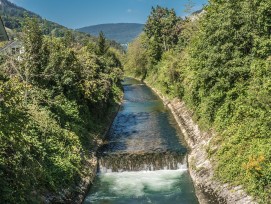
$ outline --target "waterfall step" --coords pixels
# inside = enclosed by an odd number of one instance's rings
[[[101,153],[98,157],[98,173],[122,172],[131,171],[147,171],[168,170],[176,170],[180,169],[187,170],[186,157],[184,152],[139,152],[137,153],[109,153],[111,154]]]

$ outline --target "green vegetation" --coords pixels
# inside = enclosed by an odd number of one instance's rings
[[[20,39],[25,17],[29,17],[37,19],[38,22],[44,35],[56,37],[65,37],[69,32],[73,36],[73,40],[80,43],[85,43],[89,41],[93,41],[97,42],[99,38],[90,35],[90,34],[85,33],[70,29],[67,28],[54,22],[49,21],[32,12],[18,6],[14,4],[7,0],[1,0],[0,9],[0,15],[2,18],[8,33],[11,40],[16,39]],[[123,49],[120,44],[112,40],[107,40],[111,47],[121,50]]]
[[[24,21],[25,16],[31,17],[32,18],[36,18],[38,21],[42,26],[42,32],[47,35],[51,34],[56,37],[63,37],[68,29],[56,23],[43,19],[38,15],[25,9],[15,5],[7,0],[1,0],[0,10],[0,14],[6,27],[13,30],[14,31],[21,32]],[[77,36],[82,38],[86,37],[86,35],[82,34],[81,35],[82,36]],[[78,32],[77,34],[80,35]]]
[[[196,18],[174,21],[175,14],[167,15],[171,11],[160,7],[154,8],[146,24],[145,31],[141,36],[130,45],[127,55],[126,72],[131,75],[145,79],[166,94],[172,97],[180,97],[194,112],[194,118],[204,130],[215,130],[217,135],[211,145],[218,148],[211,148],[209,153],[215,164],[217,178],[224,182],[242,186],[261,203],[271,203],[271,136],[271,79],[271,2],[267,0],[254,0],[224,1],[210,0],[209,5],[205,7],[203,12]],[[177,38],[169,35],[166,31],[172,28],[180,27]],[[163,36],[167,36],[171,44],[167,49],[163,49]],[[168,24],[173,27],[167,28]]]
[[[44,36],[38,20],[27,18],[23,31],[22,39],[24,51],[19,60],[7,56],[1,59],[0,74],[0,195],[1,203],[41,203],[40,198],[48,192],[59,192],[76,184],[80,181],[86,160],[90,158],[90,152],[96,149],[97,143],[109,122],[109,116],[115,106],[120,100],[122,93],[120,82],[122,75],[122,69],[118,51],[108,46],[102,34],[98,43],[90,41],[84,45],[79,43],[73,38],[72,33],[68,33],[62,38],[48,37]]]

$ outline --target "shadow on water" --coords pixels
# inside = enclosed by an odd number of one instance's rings
[[[107,203],[111,204],[118,203],[167,203],[194,204],[198,203],[197,199],[195,195],[193,185],[188,172],[185,159],[187,150],[182,142],[180,134],[170,113],[164,106],[162,102],[159,98],[150,88],[138,81],[130,78],[126,78],[123,83],[124,89],[124,100],[121,108],[107,136],[106,143],[98,150],[98,175],[84,203]]]

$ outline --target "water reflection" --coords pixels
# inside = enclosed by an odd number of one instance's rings
[[[180,134],[176,129],[172,123],[172,117],[169,112],[164,106],[162,102],[148,87],[133,79],[127,78],[123,84],[125,93],[124,100],[121,110],[117,116],[109,133],[108,138],[108,144],[105,146],[103,151],[118,152],[122,151],[129,152],[146,151],[144,152],[155,151],[156,149],[171,150],[179,150],[180,148],[185,149],[185,147],[180,144],[180,137],[176,137],[176,135]]]

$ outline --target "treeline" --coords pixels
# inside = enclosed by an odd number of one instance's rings
[[[83,168],[90,156],[90,152],[95,149],[96,145],[109,122],[108,117],[121,98],[122,94],[121,86],[122,66],[119,59],[120,55],[118,51],[108,46],[102,33],[97,44],[90,41],[86,44],[81,44],[73,40],[72,33],[68,33],[62,38],[47,37],[42,34],[42,30],[37,20],[28,18],[25,23],[22,39],[24,54],[14,57],[2,56],[0,70],[0,196],[1,203],[41,203],[40,196],[50,192],[59,192],[63,189],[67,189],[79,182],[82,175],[87,169]]]
[[[1,0],[0,9],[0,15],[6,28],[8,28],[8,33],[11,40],[20,39],[21,33],[24,26],[24,18],[28,17],[37,19],[42,31],[43,35],[51,36],[56,37],[64,37],[68,33],[72,33],[73,38],[76,42],[85,43],[88,41],[93,41],[98,42],[97,38],[86,33],[75,30],[70,29],[54,22],[44,19],[40,16],[34,13],[16,5],[12,3],[8,0]],[[111,40],[107,40],[107,44],[108,43],[113,47],[117,49],[123,50],[122,46],[116,42]]]
[[[127,56],[126,69],[127,73],[146,80],[165,94],[171,97],[177,97],[183,100],[194,112],[194,118],[203,130],[213,130],[218,134],[207,149],[209,155],[214,161],[216,172],[216,177],[222,181],[235,185],[241,185],[261,203],[271,203],[271,196],[271,110],[271,2],[267,0],[257,0],[221,1],[209,0],[209,3],[201,14],[185,19],[178,18],[173,10],[159,7],[154,8],[147,21],[144,33],[130,45]]]
[[[23,27],[24,19],[27,16],[32,18],[36,18],[41,25],[42,23],[42,30],[43,34],[48,35],[52,35],[55,37],[64,37],[65,33],[68,29],[56,23],[43,19],[38,15],[23,8],[19,7],[12,3],[7,0],[3,0],[1,1],[0,10],[0,14],[3,20],[5,27],[6,27],[13,30],[13,32],[18,31],[16,32],[21,32]],[[79,38],[83,38],[87,36],[83,34]]]

